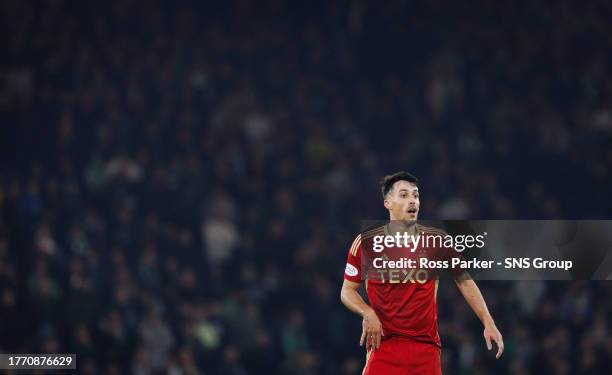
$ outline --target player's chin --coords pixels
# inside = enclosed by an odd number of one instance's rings
[[[407,221],[416,221],[418,217],[418,212],[416,213],[406,213],[404,217],[404,220]]]

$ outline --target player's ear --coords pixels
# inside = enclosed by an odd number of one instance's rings
[[[384,199],[384,205],[387,210],[391,210],[392,208],[391,202],[387,199]]]

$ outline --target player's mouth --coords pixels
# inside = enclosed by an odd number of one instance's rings
[[[412,217],[416,217],[416,215],[418,211],[416,208],[410,208],[406,211],[408,215],[408,216]]]

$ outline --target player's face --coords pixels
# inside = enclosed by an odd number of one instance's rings
[[[418,187],[413,183],[406,181],[397,181],[389,192],[384,202],[385,207],[389,210],[391,220],[403,220],[412,221],[417,220],[420,204]]]

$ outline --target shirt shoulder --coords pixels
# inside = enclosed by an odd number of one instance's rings
[[[448,232],[440,228],[433,227],[429,226],[426,226],[418,224],[418,229],[419,233],[433,235],[439,235],[443,236],[448,235]]]
[[[364,231],[360,234],[362,240],[367,241],[372,239],[373,237],[387,234],[386,227],[386,225],[380,225],[375,227],[368,229]]]
[[[352,256],[358,256],[361,246],[362,239],[362,235],[360,234],[358,234],[353,241],[349,250],[349,255]]]

